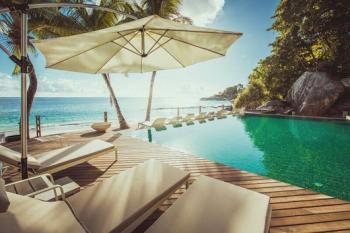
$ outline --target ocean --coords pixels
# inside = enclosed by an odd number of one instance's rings
[[[34,135],[35,123],[35,115],[41,115],[42,133],[44,135],[79,130],[84,130],[90,128],[91,123],[96,122],[103,121],[104,117],[104,112],[108,112],[108,117],[113,127],[118,127],[117,117],[113,106],[110,102],[109,98],[98,97],[84,98],[55,98],[37,97],[34,101],[32,110],[30,116],[30,123],[31,135]],[[216,111],[222,104],[229,105],[229,101],[201,101],[197,98],[186,98],[182,99],[176,98],[153,98],[151,118],[154,119],[158,117],[172,117],[177,115],[177,107],[186,108],[180,110],[180,115],[184,115],[188,113],[198,113],[198,106],[203,106],[203,111]],[[20,112],[20,98],[12,97],[0,97],[0,134],[5,135],[17,134],[19,130]],[[135,124],[144,120],[147,106],[147,98],[138,98],[118,98],[119,103],[124,116],[129,124]]]

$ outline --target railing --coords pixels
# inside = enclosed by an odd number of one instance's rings
[[[57,133],[64,132],[66,127],[68,131],[69,126],[75,124],[80,125],[83,127],[88,128],[91,123],[93,123],[93,118],[91,121],[81,122],[75,122],[59,123],[60,127],[55,128],[57,125],[52,125],[47,123],[52,123],[52,119],[44,115],[36,115],[34,120],[35,125],[30,130],[31,136],[40,137],[48,134],[48,131],[52,133],[53,132]],[[232,107],[228,105],[220,105],[212,106],[206,105],[204,106],[196,106],[174,107],[168,107],[152,108],[153,118],[162,117],[167,117],[180,116],[180,114],[194,113],[195,114],[199,113],[203,111],[215,111]],[[13,130],[15,131],[0,132],[0,143],[4,142],[6,137],[11,135],[18,134],[18,130]],[[113,122],[117,122],[118,119],[114,116],[115,117],[110,117],[107,112],[103,112],[103,119],[105,123],[109,121]],[[138,122],[134,119],[134,123],[138,123],[140,120],[141,122],[144,116],[140,116],[140,118]],[[62,131],[58,129],[62,127]]]

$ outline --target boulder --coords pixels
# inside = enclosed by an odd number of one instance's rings
[[[304,115],[315,116],[320,116],[326,114],[332,106],[345,91],[344,86],[341,81],[337,81],[332,79],[331,75],[325,72],[306,72],[298,78],[289,91],[287,97],[287,101],[290,106],[296,110],[298,114]]]
[[[346,78],[341,79],[341,83],[342,83],[346,90],[346,91],[350,92],[350,77]]]
[[[329,111],[329,114],[335,116],[339,116],[339,117],[343,115],[343,112],[347,112],[350,113],[350,93],[348,93],[339,98],[338,100],[331,108]]]
[[[279,100],[272,100],[256,108],[256,110],[263,112],[284,112],[285,108],[287,105],[287,103],[283,101]]]

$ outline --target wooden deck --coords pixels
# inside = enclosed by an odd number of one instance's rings
[[[101,181],[128,168],[132,167],[151,158],[155,158],[163,162],[191,172],[191,181],[195,180],[199,175],[206,175],[252,190],[271,196],[272,216],[270,232],[350,232],[350,203],[332,197],[317,193],[298,187],[229,167],[198,157],[180,152],[154,144],[147,143],[138,139],[123,136],[117,132],[109,132],[102,135],[97,135],[93,133],[80,134],[76,133],[66,134],[61,137],[53,137],[52,140],[45,140],[45,142],[40,142],[36,140],[31,140],[30,145],[30,152],[33,154],[79,142],[99,138],[115,144],[118,148],[119,152],[119,161],[114,163],[114,154],[107,154],[88,162],[55,174],[55,178],[66,176],[71,178],[84,188]],[[142,232],[151,224],[181,195],[184,190],[179,190],[169,198],[159,209],[139,227],[135,232]],[[13,170],[8,172],[5,178],[8,182],[12,180],[19,180],[18,171]],[[19,146],[18,142],[6,145],[17,150]]]

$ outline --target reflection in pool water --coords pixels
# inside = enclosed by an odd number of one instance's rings
[[[160,144],[196,155],[237,168],[310,189],[343,199],[350,200],[350,187],[349,183],[350,177],[350,124],[346,122],[334,121],[323,121],[299,119],[255,116],[247,116],[243,117],[231,117],[202,124],[197,123],[192,126],[185,126],[175,129],[171,126],[167,126],[167,130],[157,132],[153,130],[140,130],[132,132],[132,136],[138,137],[148,141],[150,137],[152,142]]]

